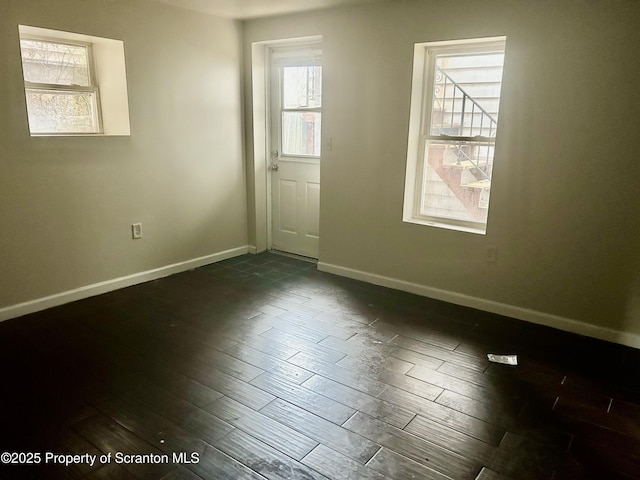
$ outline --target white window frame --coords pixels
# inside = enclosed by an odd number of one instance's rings
[[[61,44],[91,45],[90,74],[92,80],[92,85],[98,88],[97,103],[97,112],[100,119],[100,123],[98,131],[94,133],[85,132],[73,133],[56,132],[52,133],[40,133],[30,132],[31,137],[55,137],[74,136],[91,137],[114,136],[131,136],[124,42],[119,40],[33,26],[25,25],[18,25],[18,38],[39,39]],[[28,116],[28,110],[25,103],[25,121]],[[61,90],[69,89],[66,86],[62,86]],[[28,129],[28,120],[24,125]]]
[[[27,91],[51,91],[77,93],[94,93],[93,99],[95,115],[93,119],[93,130],[89,132],[66,131],[60,132],[31,132],[31,136],[82,135],[94,135],[103,133],[100,95],[98,86],[96,82],[96,77],[95,64],[93,56],[92,43],[86,42],[66,40],[62,40],[58,38],[44,36],[21,34],[19,40],[30,40],[59,45],[79,46],[86,49],[88,69],[88,86],[84,86],[69,84],[53,84],[37,82],[24,81],[26,95]]]
[[[307,66],[322,66],[322,53],[321,44],[316,42],[308,44],[304,43],[282,46],[274,46],[269,49],[269,67],[271,74],[270,86],[271,90],[271,125],[274,129],[271,142],[272,146],[271,156],[273,161],[274,152],[278,153],[274,156],[280,160],[304,163],[308,162],[315,163],[320,160],[321,155],[284,153],[282,143],[283,130],[282,125],[282,115],[286,112],[309,112],[322,114],[322,106],[314,107],[284,108],[284,67]]]
[[[486,234],[487,222],[475,222],[423,215],[420,210],[424,200],[426,149],[430,142],[456,143],[461,142],[478,142],[495,144],[497,135],[493,137],[477,136],[470,137],[451,135],[432,135],[430,129],[433,100],[436,55],[443,53],[470,53],[497,50],[505,51],[506,37],[490,37],[452,41],[432,42],[415,44],[411,98],[403,216],[403,222],[412,223],[479,234]]]

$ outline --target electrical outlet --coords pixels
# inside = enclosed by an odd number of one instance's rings
[[[132,231],[132,238],[134,239],[138,239],[142,238],[142,224],[140,223],[135,223],[131,225]]]
[[[497,261],[497,247],[495,246],[488,246],[486,252],[486,261],[492,263],[498,262]]]

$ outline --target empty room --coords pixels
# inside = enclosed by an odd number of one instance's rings
[[[627,0],[0,0],[0,366],[0,479],[246,479],[535,480],[640,478],[640,193],[636,164],[640,157],[640,2]]]

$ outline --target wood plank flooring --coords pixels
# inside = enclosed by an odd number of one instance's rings
[[[0,465],[0,479],[375,479],[500,480],[623,479],[640,478],[640,351],[318,272],[312,263],[271,253],[246,255],[181,274],[0,323],[0,363],[2,370],[0,452],[112,455],[111,462],[61,464]],[[486,353],[518,353],[520,365],[513,367],[489,363]],[[170,461],[115,461],[116,452],[129,455]]]

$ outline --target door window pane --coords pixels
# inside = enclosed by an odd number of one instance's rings
[[[283,68],[283,109],[317,108],[321,108],[321,94],[322,66],[289,66]]]
[[[318,112],[312,112],[297,111],[293,112],[282,112],[282,154],[287,155],[316,156],[320,156],[321,132],[321,114]]]

